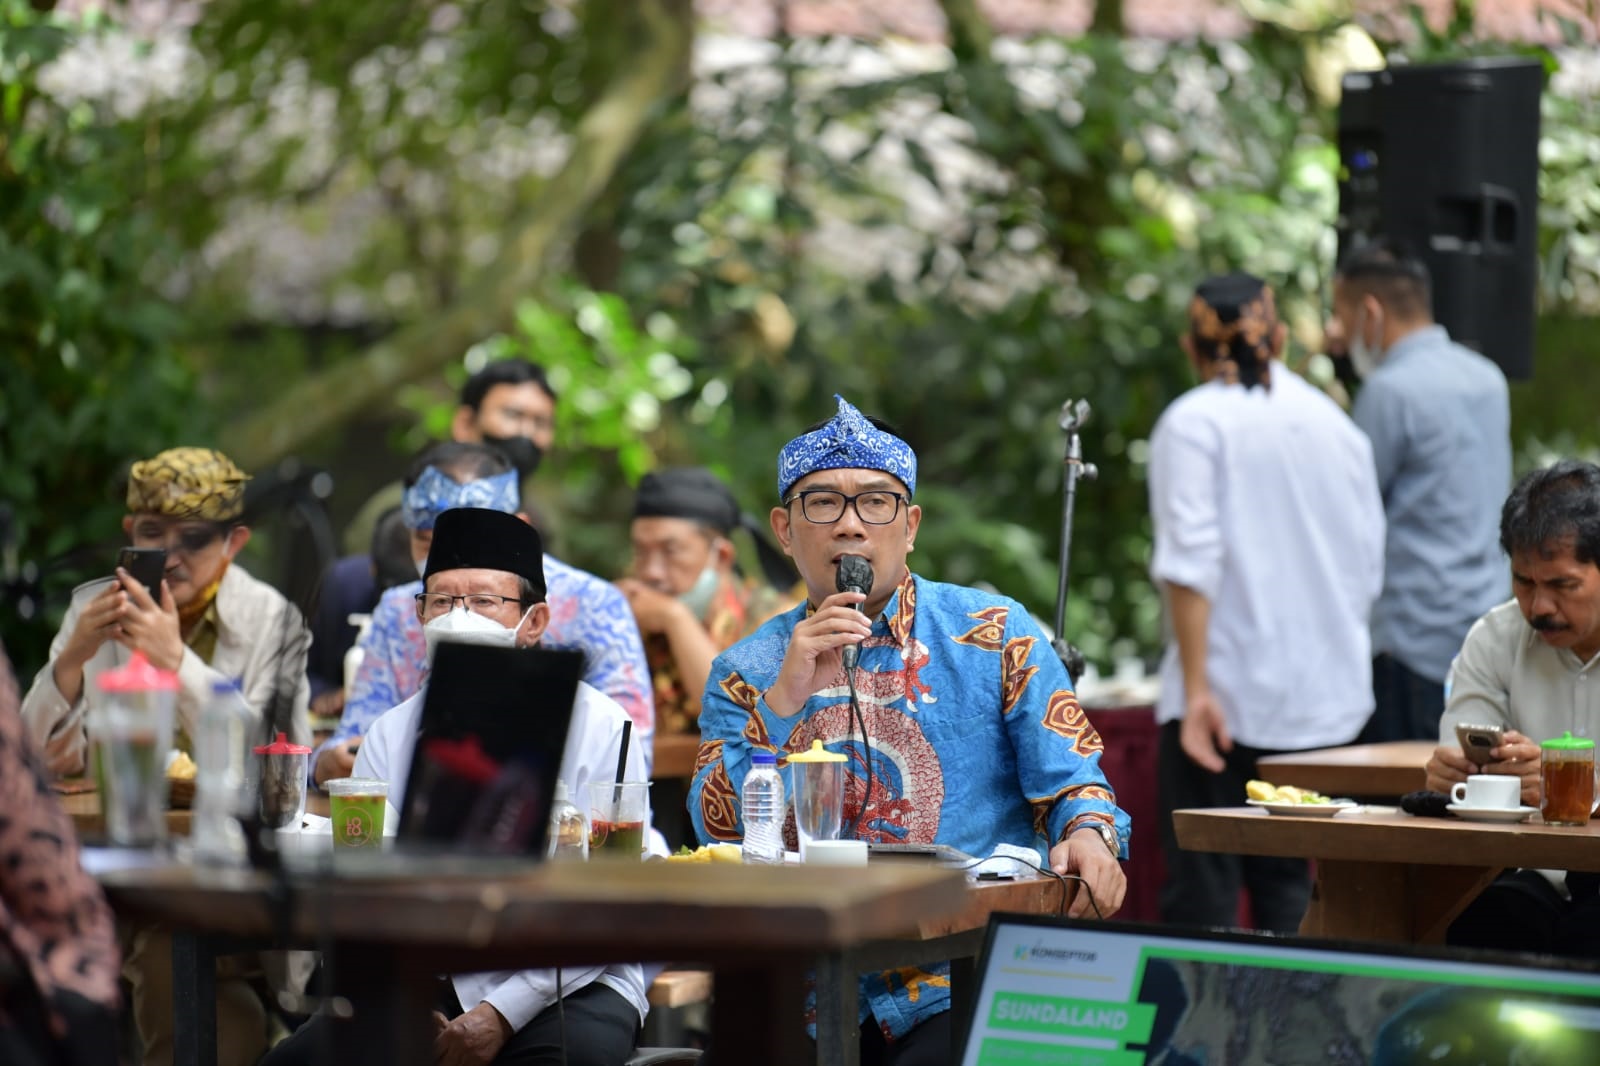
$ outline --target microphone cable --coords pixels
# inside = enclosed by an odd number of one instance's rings
[[[874,759],[872,747],[858,697],[855,678],[857,666],[853,665],[845,670],[849,696],[849,704],[853,728],[859,728],[863,746],[865,750],[866,780],[860,804],[856,813],[850,824],[848,839],[858,839],[858,829],[867,809],[872,792],[874,777]]]

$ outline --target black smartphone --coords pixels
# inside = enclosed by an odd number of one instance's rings
[[[119,553],[118,566],[144,585],[157,605],[161,603],[161,584],[164,576],[167,553],[163,548],[152,548],[123,547]]]
[[[1504,728],[1498,725],[1473,725],[1464,723],[1456,725],[1456,733],[1463,752],[1469,760],[1479,766],[1485,765],[1491,761],[1491,752],[1503,742]]]

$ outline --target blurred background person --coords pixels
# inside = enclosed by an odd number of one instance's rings
[[[543,555],[551,619],[542,639],[547,647],[578,650],[585,654],[585,681],[615,700],[634,722],[634,741],[651,762],[654,714],[641,636],[623,594],[609,583],[547,554]],[[422,590],[420,579],[390,589],[382,595],[362,647],[364,655],[337,730],[313,755],[312,774],[318,787],[331,778],[350,776],[362,735],[377,717],[420,691],[428,666],[427,646],[413,596]],[[445,511],[466,506],[520,514],[519,472],[503,452],[482,443],[440,442],[418,454],[406,479],[402,518],[409,531],[413,564],[419,571],[426,563],[435,522]]]
[[[309,687],[303,673],[308,640],[300,614],[281,594],[233,562],[252,534],[241,521],[246,477],[222,452],[181,446],[133,464],[128,478],[123,529],[133,546],[167,551],[159,604],[140,582],[121,570],[114,578],[80,587],[51,647],[50,659],[39,672],[23,702],[22,713],[32,741],[41,748],[53,774],[83,774],[87,750],[85,695],[100,672],[125,663],[135,649],[155,666],[178,673],[181,684],[176,704],[177,744],[186,750],[215,682],[238,678],[247,704],[260,717],[270,717],[298,743],[310,739],[307,711]]]
[[[342,711],[346,699],[345,653],[355,645],[360,627],[349,620],[352,615],[371,615],[384,591],[416,579],[418,571],[411,554],[410,533],[404,523],[399,505],[382,514],[375,525],[368,553],[342,557],[329,566],[320,580],[311,622],[312,641],[307,660],[312,715],[336,718]]]
[[[1159,719],[1160,828],[1167,875],[1159,898],[1163,922],[1203,926],[1236,925],[1241,884],[1248,888],[1255,927],[1285,933],[1296,932],[1310,897],[1310,876],[1305,860],[1201,853],[1179,848],[1170,814],[1180,808],[1238,806],[1263,754],[1348,743],[1371,713],[1369,612],[1381,586],[1384,519],[1368,442],[1335,403],[1280,362],[1287,331],[1277,317],[1273,291],[1258,278],[1238,273],[1207,279],[1196,289],[1182,346],[1201,383],[1166,408],[1152,433],[1148,491],[1155,539],[1150,571],[1166,601],[1171,637],[1162,662]]]
[[[800,597],[792,591],[796,578],[784,555],[767,540],[756,523],[742,513],[730,487],[704,467],[668,468],[643,476],[636,493],[630,530],[631,556],[628,576],[615,583],[626,596],[642,635],[651,672],[658,728],[664,733],[696,730],[701,698],[714,657]],[[762,574],[747,581],[739,571],[733,533],[741,528],[751,535]]]
[[[1470,626],[1508,594],[1495,520],[1511,482],[1510,407],[1506,376],[1493,361],[1456,343],[1433,318],[1431,283],[1427,267],[1406,249],[1388,241],[1375,241],[1352,250],[1337,268],[1328,343],[1330,350],[1344,350],[1363,380],[1353,407],[1354,420],[1370,440],[1387,519],[1383,591],[1372,613],[1374,713],[1360,737],[1363,742],[1435,738],[1445,705],[1444,677]]]

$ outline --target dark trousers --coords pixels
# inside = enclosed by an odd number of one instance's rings
[[[1593,874],[1569,873],[1566,880],[1571,899],[1564,899],[1547,878],[1533,870],[1515,870],[1496,879],[1456,918],[1447,931],[1446,944],[1453,946],[1592,959],[1600,956],[1600,878]]]
[[[565,996],[560,1005],[564,1015],[567,1066],[622,1066],[631,1055],[639,1033],[639,1014],[625,998],[608,986],[595,982]],[[261,1061],[260,1066],[356,1066],[343,1047],[335,1051],[335,1034],[329,1030],[347,1024],[331,1016],[318,1014],[271,1050]],[[561,1066],[561,1020],[556,1005],[550,1006],[513,1035],[492,1062],[509,1066]],[[447,982],[441,993],[440,1011],[452,1019],[463,1012]]]
[[[1245,782],[1258,776],[1257,759],[1278,753],[1237,744],[1223,756],[1226,765],[1221,773],[1212,773],[1195,764],[1181,749],[1179,721],[1162,724],[1159,751],[1159,816],[1166,875],[1160,894],[1161,919],[1165,923],[1206,927],[1237,926],[1241,886],[1249,890],[1254,927],[1280,933],[1296,933],[1309,903],[1311,886],[1308,862],[1299,859],[1192,852],[1178,846],[1171,813],[1177,809],[1240,806],[1246,802]]]
[[[1388,654],[1380,654],[1374,658],[1372,671],[1375,709],[1356,741],[1360,744],[1405,740],[1438,740],[1444,705],[1444,688],[1442,683],[1422,677]]]
[[[948,1066],[954,1055],[953,1040],[952,1011],[946,1010],[922,1022],[899,1039],[891,1042],[886,1039],[875,1019],[869,1016],[861,1029],[860,1066]]]

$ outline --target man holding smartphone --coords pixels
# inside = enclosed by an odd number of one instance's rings
[[[1523,805],[1541,805],[1541,742],[1570,731],[1576,737],[1600,736],[1600,545],[1600,466],[1567,459],[1526,475],[1513,489],[1500,514],[1500,545],[1510,559],[1514,599],[1492,609],[1472,627],[1450,671],[1448,703],[1440,724],[1440,744],[1427,765],[1427,788],[1444,793],[1472,774],[1504,774],[1519,777]],[[1600,950],[1600,876],[1519,869],[1493,882],[1450,927],[1449,944],[1594,957]],[[1467,753],[1475,732],[1492,741],[1495,727],[1501,732],[1482,765]]]
[[[137,649],[156,667],[176,672],[181,683],[176,702],[177,744],[186,749],[214,683],[237,677],[250,710],[301,744],[310,740],[305,663],[309,637],[303,618],[280,594],[233,562],[251,535],[241,520],[247,476],[219,451],[180,446],[131,466],[123,527],[133,548],[165,551],[154,593],[124,565],[111,578],[80,587],[52,644],[50,659],[37,675],[21,707],[27,731],[56,775],[85,773],[88,744],[85,696],[101,672],[125,663]],[[124,975],[128,978],[146,1066],[172,1062],[172,992],[170,935],[141,926],[128,932]],[[251,959],[233,959],[218,967],[219,1063],[247,1066],[266,1049],[267,1014],[245,977],[260,968]],[[129,563],[153,557],[140,552]]]

